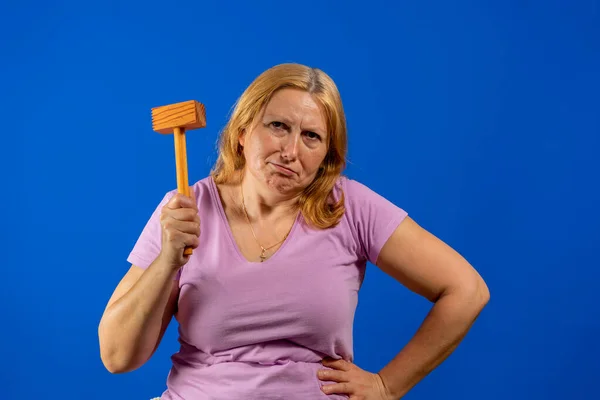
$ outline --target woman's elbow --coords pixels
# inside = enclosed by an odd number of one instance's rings
[[[445,298],[457,307],[456,310],[466,318],[471,319],[479,314],[487,304],[490,298],[490,292],[488,287],[484,280],[476,273],[464,276],[446,289],[439,299]]]
[[[481,277],[480,279],[479,298],[482,304],[482,309],[489,302],[490,298],[490,292],[489,288],[485,282]]]
[[[124,357],[120,356],[114,352],[104,351],[100,350],[100,357],[103,364],[107,371],[113,374],[122,374],[133,371],[137,368],[131,361]]]
[[[130,352],[124,352],[121,345],[120,347],[114,340],[113,335],[109,335],[100,328],[99,331],[99,350],[101,362],[108,371],[113,374],[120,374],[133,371],[136,367],[133,363],[132,354],[126,354]]]
[[[487,304],[490,299],[490,291],[485,281],[476,273],[476,276],[471,278],[469,283],[463,286],[462,291],[462,295],[464,300],[468,304],[475,314],[479,314]]]
[[[122,364],[120,364],[112,360],[101,357],[102,362],[107,371],[111,373],[112,374],[120,374],[125,373],[130,371]]]

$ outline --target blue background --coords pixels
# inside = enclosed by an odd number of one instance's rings
[[[147,399],[163,392],[170,354],[177,350],[176,325],[172,324],[157,354],[142,368],[126,375],[111,375],[101,366],[96,328],[108,297],[128,267],[125,259],[149,216],[166,191],[175,188],[173,139],[151,131],[150,107],[191,99],[206,104],[208,127],[188,134],[190,181],[206,177],[216,156],[215,143],[236,98],[261,71],[281,62],[299,62],[324,69],[338,84],[347,110],[350,142],[347,175],[361,181],[407,210],[418,222],[461,252],[480,272],[491,289],[491,301],[463,343],[450,358],[407,395],[405,399],[598,399],[600,308],[597,302],[600,236],[600,160],[600,4],[596,1],[372,1],[357,3],[306,0],[302,2],[132,1],[98,1],[4,2],[0,8],[2,132],[0,166],[2,177],[0,384],[3,399]],[[370,265],[356,317],[355,348],[357,365],[374,373],[392,358],[410,338],[431,306]]]

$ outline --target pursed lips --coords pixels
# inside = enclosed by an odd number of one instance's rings
[[[287,167],[285,167],[279,164],[271,162],[271,164],[273,164],[277,169],[277,167],[284,170],[289,171],[290,174],[295,174],[295,171]]]

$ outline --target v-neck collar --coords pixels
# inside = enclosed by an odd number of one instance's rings
[[[264,262],[256,261],[250,261],[245,257],[239,248],[224,210],[223,203],[216,184],[212,176],[208,176],[209,185],[216,208],[220,215],[224,230],[229,238],[230,243],[241,262],[248,265],[267,265],[279,256],[291,239],[299,223],[302,212],[298,212],[295,219],[292,227],[287,237],[278,249],[268,258]]]

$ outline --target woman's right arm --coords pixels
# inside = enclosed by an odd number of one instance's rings
[[[110,299],[102,317],[98,329],[101,359],[106,368],[112,373],[125,373],[136,369],[143,365],[152,355],[158,346],[175,312],[179,291],[178,282],[175,278],[177,272],[160,265],[162,260],[158,257],[145,271],[133,264],[116,288]]]
[[[186,247],[197,248],[199,244],[200,224],[196,202],[190,197],[177,194],[162,208],[160,220],[161,228],[161,250],[154,262],[145,269],[132,265],[119,284],[112,295],[101,319],[98,329],[101,359],[106,368],[113,373],[129,372],[140,367],[152,356],[159,344],[175,312],[179,291],[179,283],[176,277],[180,268],[188,262],[190,255],[183,253]]]

